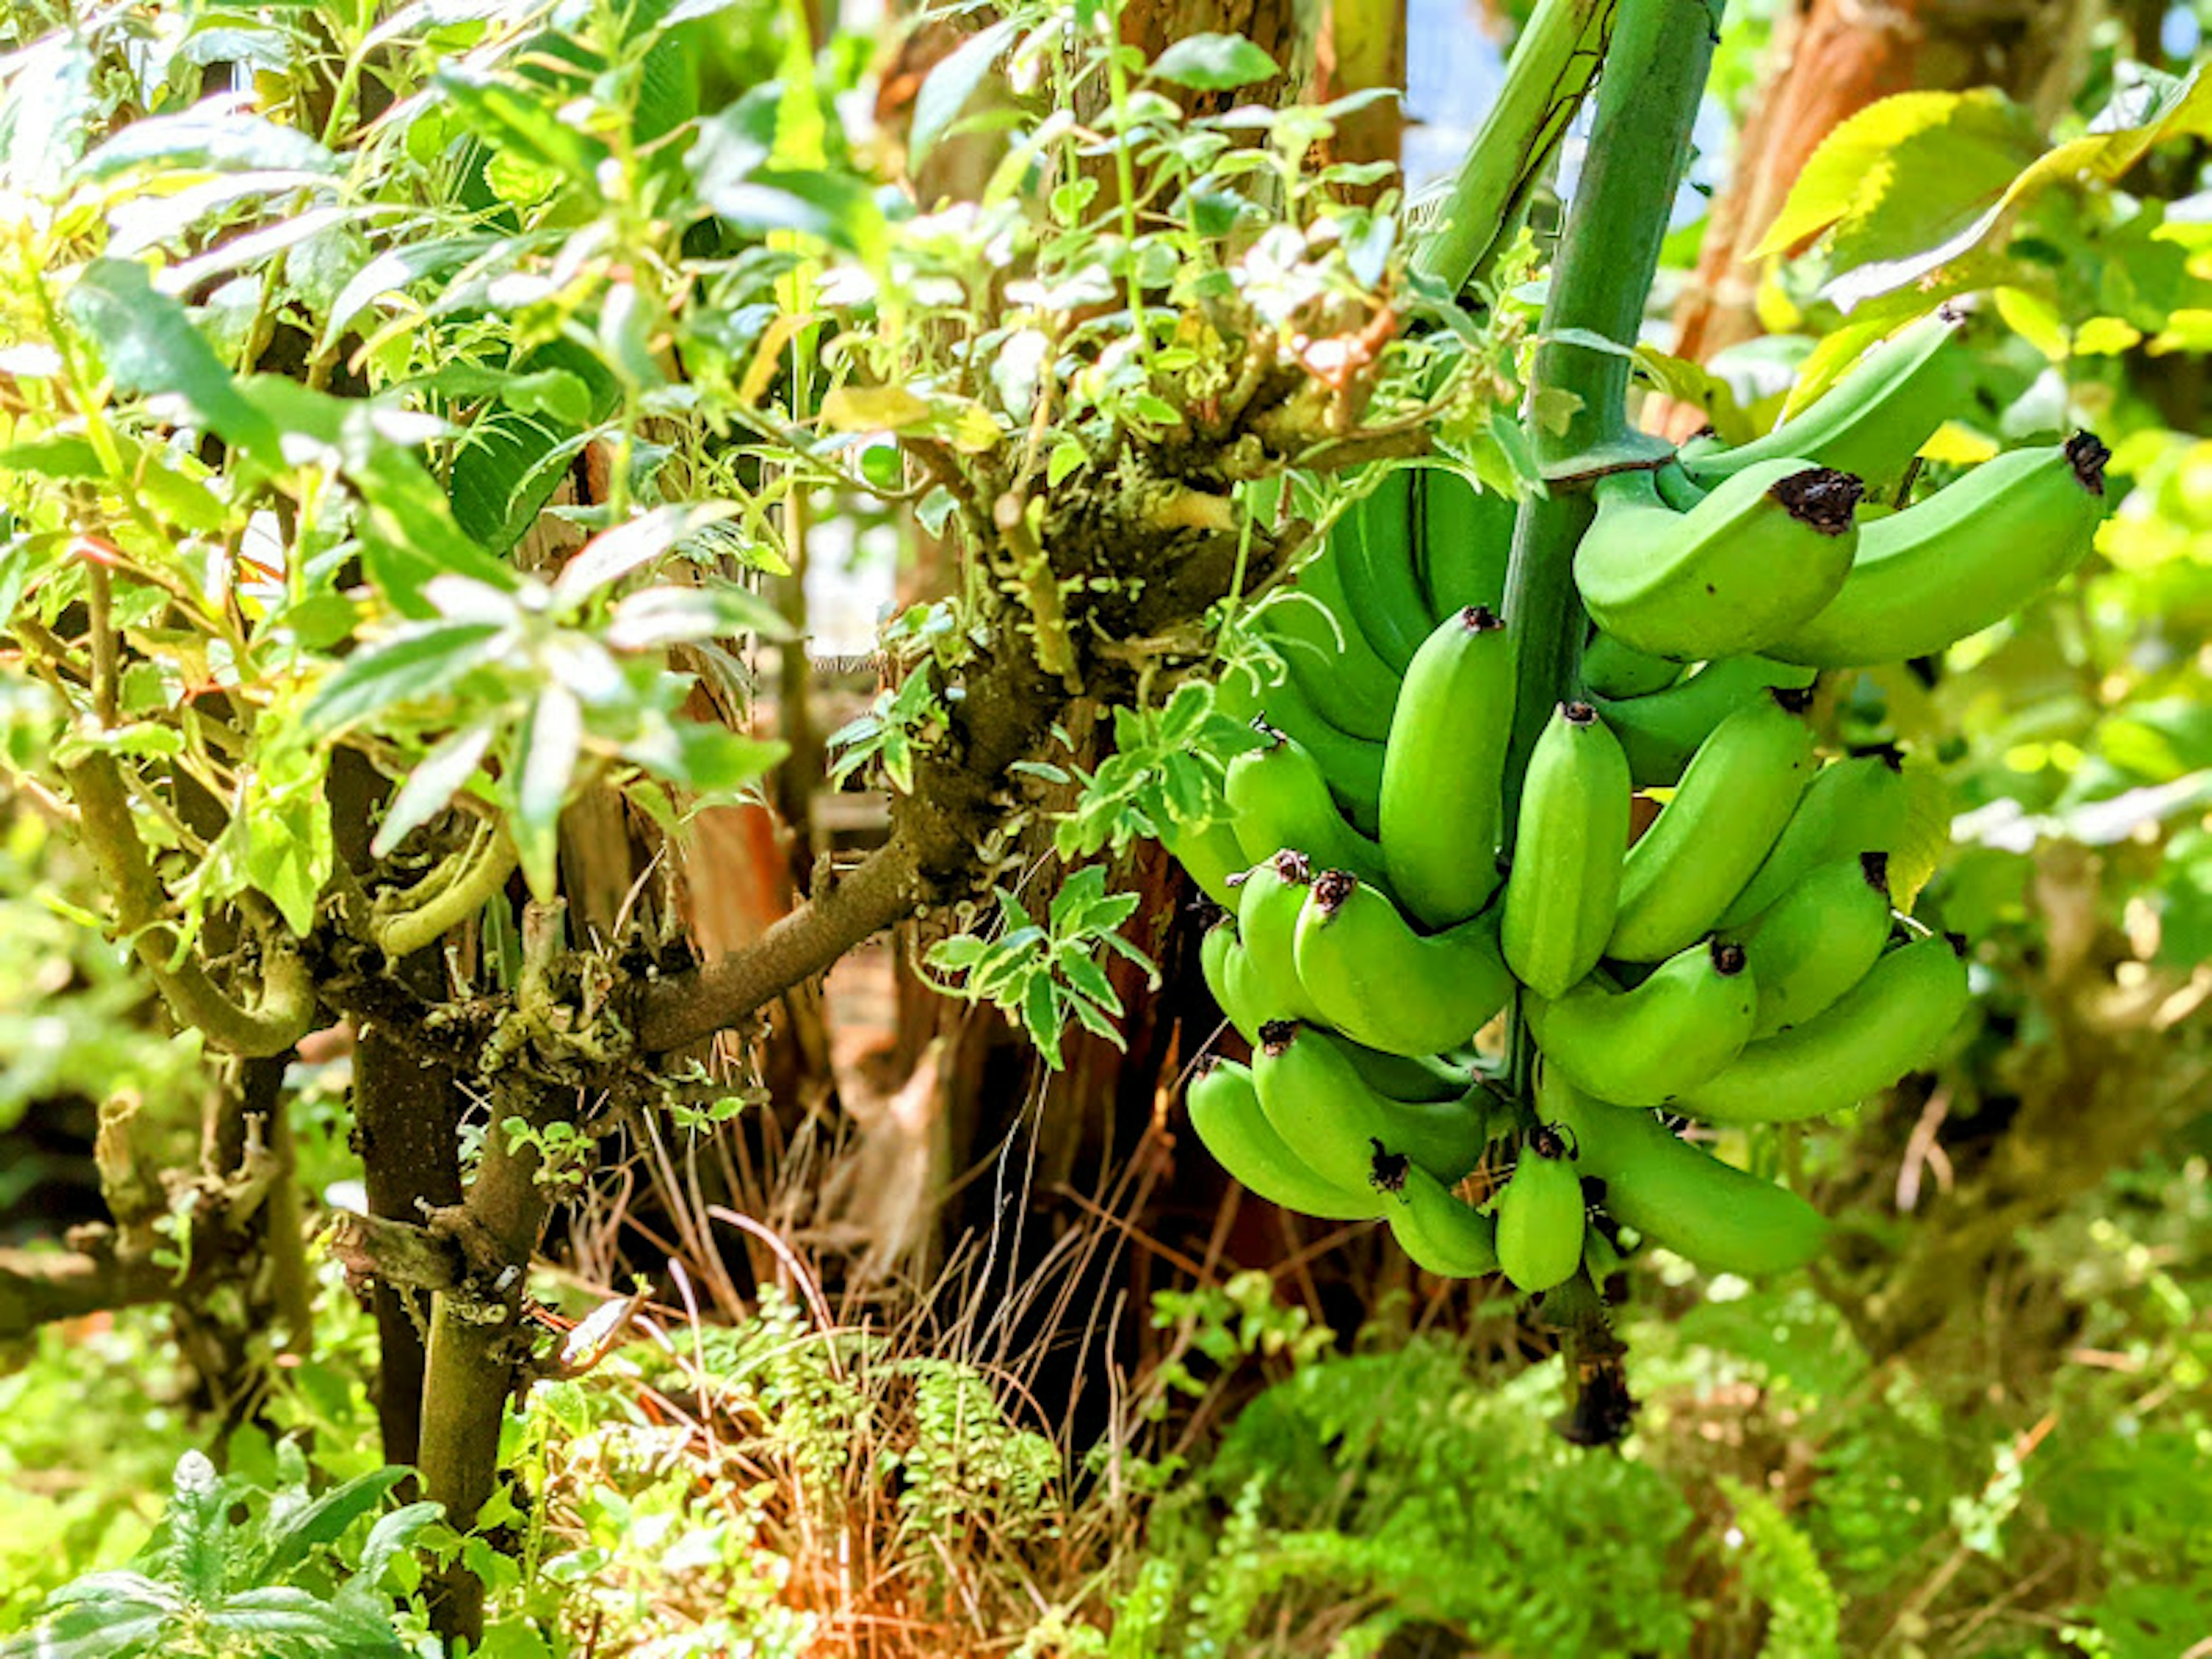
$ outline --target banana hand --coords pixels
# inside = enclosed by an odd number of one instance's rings
[[[1423,937],[1413,931],[1384,896],[1344,872],[1327,872],[1316,877],[1297,921],[1297,975],[1323,1021],[1369,1048],[1401,1055],[1430,1055],[1464,1043],[1505,1005],[1514,983],[1499,952],[1495,914],[1476,918],[1441,933]]]
[[[1252,1067],[1262,1110],[1284,1142],[1327,1179],[1346,1188],[1364,1184],[1373,1175],[1377,1160],[1403,1159],[1442,1182],[1456,1182],[1476,1166],[1488,1141],[1488,1114],[1480,1098],[1469,1097],[1442,1103],[1394,1100],[1370,1089],[1339,1039],[1322,1027],[1278,1021],[1264,1027]]]
[[[1291,1150],[1265,1117],[1249,1068],[1222,1061],[1200,1073],[1188,1088],[1187,1099],[1192,1123],[1202,1143],[1235,1180],[1261,1197],[1284,1208],[1324,1220],[1372,1219],[1394,1206],[1388,1196],[1364,1181],[1356,1187],[1340,1187],[1325,1180]]]

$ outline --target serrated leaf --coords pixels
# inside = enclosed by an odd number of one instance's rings
[[[1148,68],[1151,77],[1199,90],[1225,90],[1272,80],[1282,73],[1273,56],[1239,33],[1201,33],[1175,40]]]
[[[1018,21],[1011,18],[993,24],[969,38],[933,67],[915,99],[908,142],[908,171],[918,169],[984,83],[999,58],[1012,43],[1018,27]]]

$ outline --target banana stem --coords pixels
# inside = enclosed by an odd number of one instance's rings
[[[1500,92],[1471,144],[1438,217],[1413,254],[1414,269],[1457,293],[1486,267],[1508,235],[1528,191],[1571,124],[1596,72],[1617,0],[1540,0],[1513,49]]]
[[[1516,634],[1515,724],[1505,772],[1508,845],[1530,751],[1558,702],[1571,687],[1586,622],[1572,579],[1572,554],[1595,510],[1583,484],[1595,473],[1637,461],[1626,407],[1629,363],[1624,351],[1636,343],[1717,34],[1722,0],[1620,0],[1597,95],[1592,134],[1552,269],[1542,333],[1528,388],[1538,455],[1550,488],[1521,503],[1504,598],[1507,620]],[[1516,1007],[1513,1019],[1510,1084],[1522,1103],[1532,1099],[1534,1044]],[[1561,424],[1546,425],[1544,410],[1571,410]],[[1590,335],[1614,343],[1617,350],[1581,342]]]

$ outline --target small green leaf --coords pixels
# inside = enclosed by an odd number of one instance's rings
[[[495,725],[487,720],[467,726],[441,742],[409,773],[400,789],[393,796],[370,848],[373,856],[384,859],[411,833],[441,811],[476,771],[495,733]]]
[[[192,325],[181,302],[154,289],[148,267],[137,261],[102,258],[91,262],[70,289],[64,303],[71,319],[98,346],[108,374],[120,389],[142,395],[176,395],[211,432],[276,471],[284,465],[276,425],[241,393],[234,378]]]
[[[310,737],[327,738],[404,703],[451,689],[455,680],[487,659],[504,630],[494,623],[421,623],[401,629],[385,642],[350,655],[318,690],[302,714],[302,726]]]
[[[1201,33],[1176,40],[1152,64],[1148,72],[1153,78],[1200,90],[1224,90],[1271,80],[1281,74],[1280,67],[1266,51],[1238,33]]]

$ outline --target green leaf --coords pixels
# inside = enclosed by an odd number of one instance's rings
[[[504,630],[494,623],[465,623],[416,624],[405,628],[382,644],[360,651],[347,659],[313,696],[302,715],[302,727],[311,737],[327,738],[402,704],[451,688],[456,679],[488,659]]]
[[[276,423],[240,392],[236,381],[191,323],[181,302],[154,289],[147,266],[136,261],[101,258],[88,264],[66,295],[65,306],[71,319],[99,348],[108,374],[121,390],[142,395],[173,394],[183,401],[198,421],[229,445],[246,450],[273,471],[284,465]]]
[[[574,183],[595,189],[596,168],[608,155],[605,145],[562,119],[557,107],[538,89],[524,88],[451,63],[440,66],[434,77],[437,87],[454,105],[471,131],[497,148],[560,173]]]
[[[226,1563],[228,1492],[212,1462],[197,1449],[185,1452],[178,1461],[173,1479],[172,1501],[166,1520],[169,1540],[164,1559],[167,1576],[187,1597],[204,1604],[214,1601],[222,1594]]]
[[[567,688],[555,684],[542,692],[524,732],[522,763],[517,793],[515,836],[523,871],[533,896],[549,901],[556,893],[558,823],[580,753],[583,728],[581,704]]]
[[[164,171],[263,171],[333,174],[343,172],[345,162],[304,133],[258,116],[203,106],[174,115],[156,116],[131,122],[83,158],[73,173],[79,182],[99,183],[139,167],[153,163]]]
[[[1176,40],[1149,68],[1151,77],[1200,90],[1224,90],[1271,80],[1281,74],[1280,67],[1267,52],[1241,34],[1203,33]]]
[[[392,799],[370,848],[374,858],[385,858],[411,833],[441,812],[476,771],[496,732],[495,723],[485,720],[465,727],[443,740],[413,769]]]
[[[762,597],[733,583],[719,582],[705,586],[656,586],[626,595],[615,608],[604,636],[605,645],[617,651],[643,650],[681,643],[698,643],[748,633],[775,641],[790,637],[791,623]]]
[[[720,501],[690,505],[659,507],[593,538],[568,562],[554,581],[553,601],[557,609],[571,610],[628,574],[659,557],[702,529],[733,516],[739,509],[735,502]]]
[[[997,59],[1012,45],[1018,29],[1018,21],[1009,18],[988,26],[963,42],[932,68],[915,99],[908,143],[908,167],[910,172],[919,167],[988,77]]]

